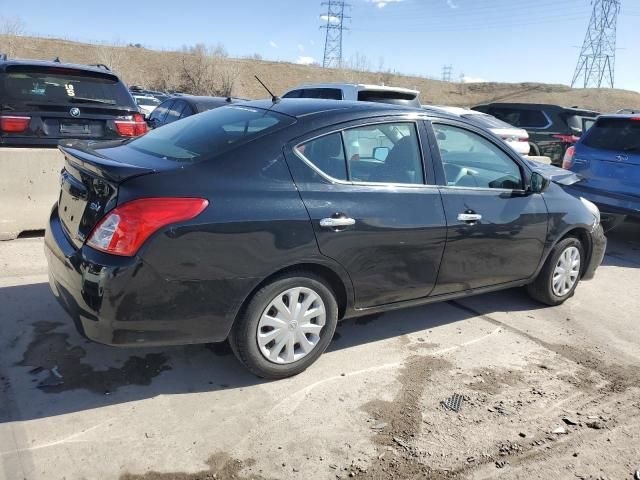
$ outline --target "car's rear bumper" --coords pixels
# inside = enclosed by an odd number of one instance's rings
[[[85,246],[77,250],[63,231],[57,212],[54,207],[45,236],[45,252],[48,265],[50,286],[53,293],[73,320],[79,332],[88,339],[104,344],[124,346],[141,345],[172,345],[223,341],[228,335],[241,300],[239,292],[253,287],[244,283],[241,289],[237,281],[221,282],[201,282],[168,280],[140,257],[121,257],[105,254]],[[242,279],[246,282],[254,279]]]
[[[582,280],[588,280],[594,278],[597,268],[601,265],[606,251],[607,241],[602,225],[598,225],[591,233],[591,249],[590,256],[582,276]]]

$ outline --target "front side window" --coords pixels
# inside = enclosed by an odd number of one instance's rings
[[[456,187],[496,188],[503,189],[523,189],[522,175],[519,166],[504,152],[491,142],[478,134],[462,128],[440,124],[434,124],[433,126],[445,173],[447,185]]]
[[[150,121],[159,123],[163,122],[174,101],[174,100],[170,99],[160,104],[158,107],[156,107],[150,116]]]
[[[297,146],[296,151],[326,174],[336,179],[358,182],[366,182],[396,184],[424,184],[424,179],[418,135],[414,123],[404,122],[402,123],[387,123],[353,128],[323,136]]]

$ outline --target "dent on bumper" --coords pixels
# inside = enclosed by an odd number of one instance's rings
[[[138,257],[129,258],[117,257],[99,252],[86,246],[76,250],[67,238],[54,211],[45,235],[45,252],[48,264],[50,285],[52,292],[73,320],[79,332],[88,339],[108,345],[170,345],[213,342],[225,340],[231,328],[235,312],[230,306],[239,307],[238,292],[251,287],[247,283],[255,279],[179,280],[168,280]]]

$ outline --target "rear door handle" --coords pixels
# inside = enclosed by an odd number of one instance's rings
[[[482,215],[481,214],[471,213],[459,213],[457,217],[458,220],[464,222],[476,222],[482,219]]]
[[[355,219],[346,217],[337,217],[335,218],[324,218],[320,220],[320,226],[323,228],[338,228],[350,226],[354,225],[356,223]]]

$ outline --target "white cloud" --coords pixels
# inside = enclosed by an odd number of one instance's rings
[[[272,48],[278,48],[278,46],[276,42],[272,40],[271,41],[270,39],[269,44]]]
[[[299,56],[297,60],[296,61],[297,64],[306,65],[310,65],[316,63],[316,59],[310,56]]]
[[[297,47],[300,52],[304,52],[305,48],[303,44],[298,44]]]
[[[322,15],[321,14],[320,19],[326,22],[327,21],[329,21],[329,23],[339,23],[339,18],[335,16]]]
[[[462,83],[483,83],[487,82],[487,80],[479,77],[473,77],[464,75],[462,78]]]
[[[367,0],[368,2],[373,4],[378,8],[383,8],[389,4],[394,3],[399,3],[405,1],[403,0]]]
[[[455,4],[453,0],[446,0],[447,5],[452,9],[457,9],[458,7],[459,6]]]

